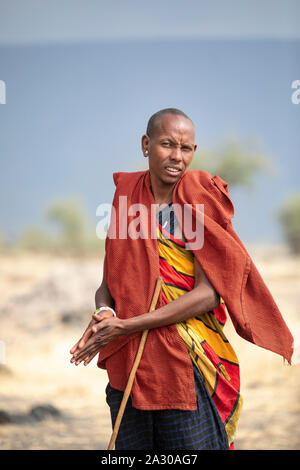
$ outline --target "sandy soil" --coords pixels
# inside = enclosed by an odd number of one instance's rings
[[[1,317],[0,346],[0,449],[106,449],[110,438],[111,428],[109,409],[105,401],[106,372],[96,367],[96,359],[87,367],[70,365],[69,349],[77,341],[88,322],[94,306],[94,293],[102,278],[102,259],[64,259],[40,255],[20,254],[0,257],[0,313]],[[281,357],[257,347],[241,339],[235,332],[229,320],[226,332],[238,355],[241,367],[242,394],[244,398],[244,406],[235,442],[237,449],[300,449],[300,432],[298,423],[300,419],[299,365],[285,366]],[[257,247],[250,252],[281,310],[298,344],[300,337],[300,315],[297,295],[300,290],[300,259],[288,255],[285,250]],[[51,405],[61,412],[59,416],[47,416],[42,421],[33,420],[30,410],[37,405]],[[5,423],[6,412],[14,422]]]

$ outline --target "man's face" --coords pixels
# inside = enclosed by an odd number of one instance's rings
[[[180,178],[191,162],[195,151],[197,147],[194,142],[195,136],[195,130],[191,121],[183,116],[178,115],[166,114],[156,123],[154,132],[151,138],[144,134],[142,140],[142,146],[144,153],[149,158],[149,168],[151,176],[159,184],[167,184],[165,185],[175,184]],[[148,155],[144,152],[148,149]]]

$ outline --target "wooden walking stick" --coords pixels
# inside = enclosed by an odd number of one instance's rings
[[[123,397],[118,413],[115,423],[112,435],[107,450],[113,450],[114,446],[125,409],[132,387],[136,372],[142,355],[149,330],[144,330],[142,335],[136,357],[132,368],[129,377],[124,393]],[[161,279],[162,278],[158,277],[150,307],[150,312],[154,310],[157,303],[160,291],[161,285]]]

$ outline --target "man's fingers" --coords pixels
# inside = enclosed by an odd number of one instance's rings
[[[76,344],[70,349],[70,353],[73,354],[77,351],[79,344],[82,339],[81,337],[80,341],[79,339]]]
[[[88,356],[84,362],[84,366],[88,365],[95,356],[96,356],[98,352],[96,349],[96,351]]]
[[[95,325],[92,327],[92,331],[93,333],[97,333],[102,327],[101,323],[99,321],[99,323]]]
[[[98,331],[97,327],[96,329],[92,328],[96,325],[91,325],[91,326],[87,328],[80,340],[74,345],[70,351],[71,355],[75,353],[77,349],[82,349],[87,341],[89,340],[92,334]],[[95,322],[99,323],[105,319],[106,318],[102,315],[93,314],[93,318],[94,322],[93,323]]]
[[[87,330],[84,334],[79,342],[78,347],[80,349],[84,347],[85,343],[89,340],[92,333],[93,333],[92,328],[94,327],[91,327],[87,329]]]
[[[82,355],[81,356],[76,358],[75,363],[76,366],[80,364],[81,362],[86,361],[91,354],[91,351],[93,350],[89,350],[87,351]]]
[[[94,322],[93,320],[92,320],[86,329],[82,336],[75,344],[71,349],[70,352],[72,354],[74,354],[76,350],[80,347],[82,347],[82,342],[83,344],[86,340],[86,335],[90,329]]]
[[[98,322],[100,322],[106,318],[104,315],[94,314],[92,315],[94,319]]]
[[[91,328],[93,333],[97,333],[100,330],[105,327],[105,323],[102,322],[107,319],[105,318],[105,316],[104,318],[101,318],[97,323],[92,326],[92,328]]]
[[[94,350],[95,345],[93,344],[86,346],[75,358],[77,363],[78,360],[81,361],[86,359],[89,354]]]
[[[77,345],[77,348],[75,348],[76,344],[72,349],[73,353],[72,351],[73,356],[70,361],[76,365],[81,364],[79,363],[83,361],[87,361],[88,364],[92,358],[99,352],[99,344],[95,346],[95,340],[94,336],[99,330],[103,328],[102,320],[104,320],[103,316],[93,315],[97,318],[98,316],[99,320],[97,323],[91,325],[86,331]],[[93,356],[90,358],[89,360],[89,356]]]
[[[73,363],[77,360],[77,356],[80,351],[87,343],[90,338],[93,334],[92,327],[95,323],[101,321],[103,318],[97,315],[92,315],[96,317],[92,319],[89,324],[87,328],[80,339],[74,345],[70,350],[70,354],[74,355],[73,356],[69,362]]]
[[[76,351],[78,345],[78,341],[70,350],[71,355],[72,354]]]
[[[92,351],[95,346],[93,337],[85,344],[83,349],[76,352],[75,352],[73,357],[71,360],[71,362],[75,362],[76,366],[79,360],[79,362],[80,362],[86,358]]]

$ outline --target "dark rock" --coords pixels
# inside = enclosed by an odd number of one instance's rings
[[[32,408],[29,414],[29,416],[34,418],[35,420],[40,421],[41,421],[48,418],[49,417],[54,417],[56,418],[61,416],[61,414],[59,410],[53,406],[51,405],[39,405]]]
[[[12,371],[8,366],[4,364],[0,364],[0,375],[13,375]]]
[[[2,424],[11,423],[11,419],[9,414],[5,411],[4,410],[0,410],[0,425]]]
[[[34,418],[26,414],[21,413],[17,413],[15,414],[11,414],[10,417],[10,422],[13,424],[26,424],[34,421]]]
[[[29,413],[8,413],[4,410],[0,410],[0,425],[9,423],[14,424],[21,424],[32,423],[44,420],[50,417],[57,418],[61,417],[61,413],[58,409],[51,405],[48,404],[44,405],[39,405],[35,406],[31,409]]]
[[[71,324],[78,325],[82,324],[84,318],[85,320],[86,316],[86,311],[82,312],[83,311],[78,311],[72,310],[74,311],[64,311],[60,313],[60,320],[63,324],[67,325]]]
[[[61,317],[61,322],[67,324],[72,323],[74,321],[73,316],[72,314],[68,313],[63,313]]]

